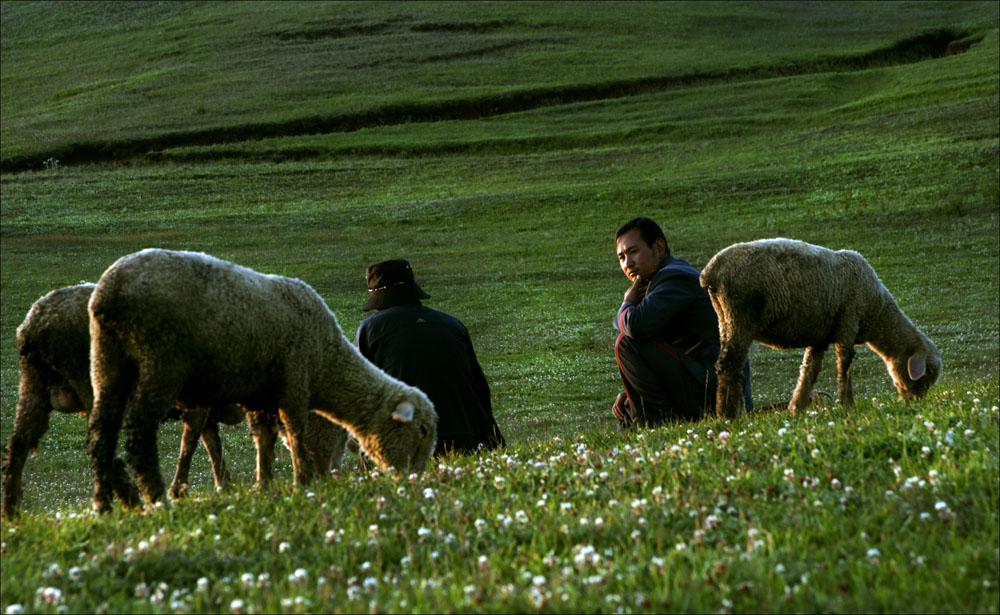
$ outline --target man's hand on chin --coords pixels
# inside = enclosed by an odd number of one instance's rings
[[[638,277],[633,283],[624,296],[624,302],[630,303],[634,305],[639,303],[645,295],[649,281]]]

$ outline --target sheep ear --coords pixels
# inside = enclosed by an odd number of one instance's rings
[[[907,369],[908,367],[908,373],[911,380],[917,380],[926,374],[926,363],[923,357],[916,355],[911,355],[908,360]]]
[[[412,422],[414,415],[414,406],[408,402],[400,402],[392,414],[392,418],[398,421],[405,423]]]

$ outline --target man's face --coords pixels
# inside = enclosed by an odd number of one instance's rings
[[[639,279],[649,279],[656,273],[665,253],[665,245],[661,239],[655,240],[653,246],[649,246],[642,238],[639,229],[631,229],[616,240],[616,250],[620,265],[626,276],[633,282]]]

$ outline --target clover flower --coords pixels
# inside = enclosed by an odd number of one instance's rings
[[[944,501],[937,501],[935,504],[935,510],[941,519],[946,520],[950,520],[954,518],[954,514],[949,508],[948,504]]]
[[[301,584],[305,582],[308,578],[308,572],[303,568],[298,568],[288,577],[288,581],[293,584]]]
[[[870,563],[874,565],[879,563],[879,559],[881,555],[880,551],[874,547],[867,550],[866,557]]]
[[[50,587],[40,588],[36,594],[36,599],[45,604],[52,605],[56,605],[61,603],[63,599],[63,595],[62,590],[56,587],[48,586]]]

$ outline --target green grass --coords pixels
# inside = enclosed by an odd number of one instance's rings
[[[97,519],[78,504],[53,513],[29,515],[3,535],[5,596],[52,611],[36,593],[54,586],[68,611],[227,611],[264,612],[523,611],[842,612],[879,611],[994,612],[997,605],[997,406],[985,407],[979,397],[995,394],[995,384],[967,391],[939,390],[927,401],[907,407],[888,399],[862,400],[856,413],[821,408],[795,417],[763,414],[735,426],[708,421],[659,429],[624,437],[592,430],[485,455],[444,459],[425,475],[404,480],[355,472],[296,491],[280,488],[266,495],[240,489],[225,496],[199,495],[141,515],[117,511]]]
[[[33,301],[51,289],[98,277],[116,258],[147,246],[201,250],[262,271],[303,278],[324,297],[351,338],[362,318],[365,266],[388,257],[410,258],[432,305],[466,322],[493,391],[495,415],[511,446],[488,456],[443,460],[415,483],[358,473],[351,458],[345,476],[293,493],[287,452],[279,452],[277,489],[267,496],[252,492],[253,450],[243,426],[222,430],[227,459],[237,475],[234,493],[213,495],[206,454],[195,455],[191,499],[143,514],[88,515],[91,478],[80,417],[54,416],[39,457],[26,466],[25,514],[18,525],[3,524],[2,604],[44,611],[35,590],[57,586],[68,611],[159,612],[164,610],[227,611],[237,598],[250,610],[337,611],[904,611],[997,612],[998,606],[997,456],[1000,361],[1000,133],[997,11],[992,3],[426,3],[80,4],[2,3],[0,162],[5,170],[29,160],[32,171],[0,174],[0,441],[8,440],[18,399],[15,330]],[[941,348],[945,372],[927,400],[900,405],[881,359],[864,348],[855,363],[856,412],[827,408],[795,417],[767,413],[730,426],[709,420],[619,437],[608,407],[621,387],[613,357],[611,320],[627,284],[613,257],[612,232],[634,215],[651,215],[663,225],[673,251],[699,267],[732,242],[782,235],[864,254],[909,317]],[[789,399],[802,353],[754,347],[751,357],[755,402],[764,405]],[[898,42],[940,30],[972,38],[965,53],[914,61],[896,53]],[[165,476],[176,462],[179,424],[160,429]],[[243,573],[270,574],[271,587],[243,586]],[[308,134],[342,116],[364,123]],[[836,390],[830,363],[817,386]],[[337,545],[325,544],[328,530],[344,530]],[[308,571],[305,584],[287,580],[299,567]],[[713,514],[721,524],[696,539]],[[94,151],[107,156],[103,164],[85,164]]]

